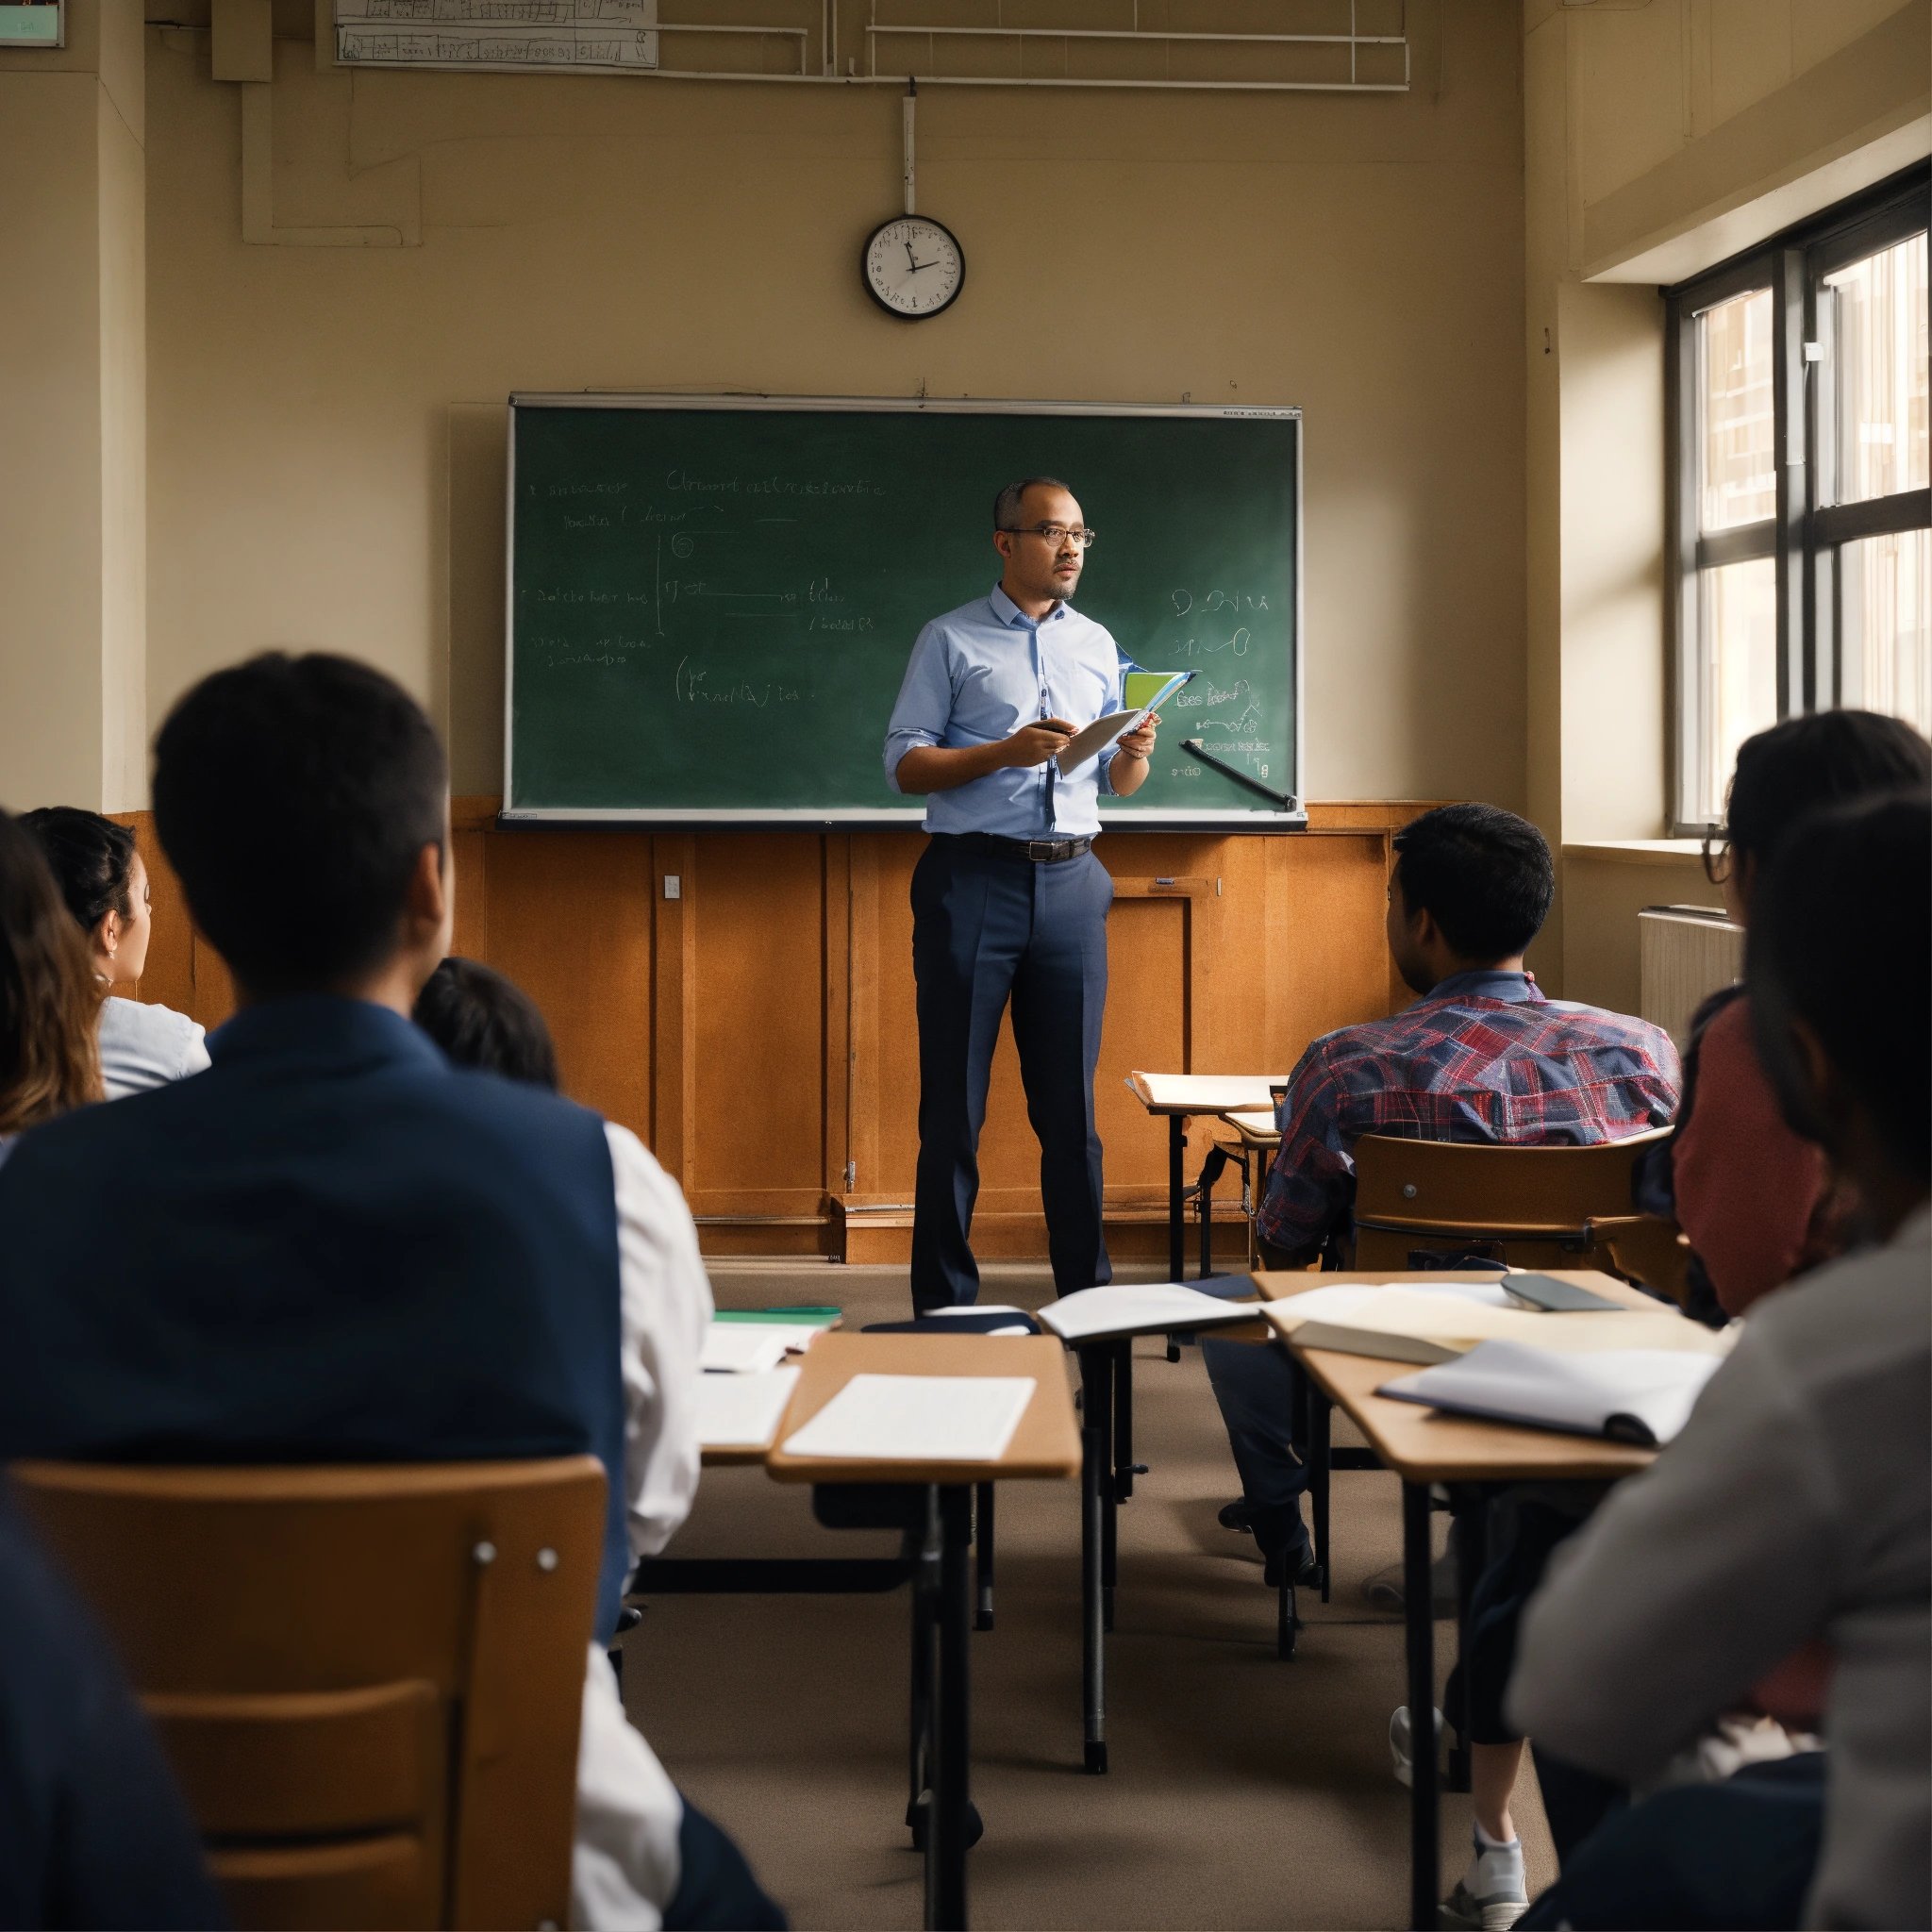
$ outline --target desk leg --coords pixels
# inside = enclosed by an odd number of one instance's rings
[[[1131,1339],[1117,1343],[1114,1363],[1113,1449],[1112,1484],[1115,1500],[1124,1502],[1132,1498],[1134,1476],[1144,1472],[1133,1459],[1133,1358]]]
[[[1430,1591],[1430,1519],[1428,1484],[1404,1480],[1403,1491],[1405,1617],[1407,1631],[1407,1696],[1412,1751],[1411,1812],[1411,1896],[1409,1924],[1420,1932],[1438,1925],[1438,1755],[1434,1725],[1433,1627]]]
[[[925,1491],[927,1519],[910,1588],[910,1691],[908,1827],[914,1832],[915,1844],[930,1849],[931,1817],[921,1810],[930,1803],[936,1649],[935,1643],[940,1559],[934,1507],[935,1491]]]
[[[938,1616],[938,1669],[932,1814],[928,1838],[926,1926],[945,1932],[963,1932],[968,1921],[965,1863],[969,1790],[970,1744],[971,1501],[969,1489],[956,1485],[940,1489],[941,1539]]]
[[[976,1602],[974,1625],[977,1630],[991,1630],[994,1624],[994,1538],[996,1484],[989,1482],[977,1486],[975,1503]]]
[[[1106,1494],[1110,1488],[1110,1424],[1108,1395],[1113,1370],[1108,1352],[1099,1345],[1077,1351],[1082,1385],[1082,1600],[1084,1767],[1089,1773],[1103,1774],[1108,1770],[1105,1704],[1105,1623],[1103,1587],[1103,1557]]]
[[[1169,1136],[1169,1247],[1170,1279],[1177,1283],[1185,1279],[1184,1225],[1184,1156],[1185,1144],[1184,1115],[1168,1115]]]
[[[1330,1537],[1332,1457],[1331,1441],[1332,1403],[1304,1370],[1309,1407],[1308,1451],[1313,1508],[1313,1542],[1322,1603],[1330,1602]]]

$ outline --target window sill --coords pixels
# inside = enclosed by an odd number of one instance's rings
[[[1562,846],[1562,856],[1647,865],[1685,863],[1702,866],[1702,841],[1694,839],[1653,839],[1645,840],[1600,841],[1567,842]]]

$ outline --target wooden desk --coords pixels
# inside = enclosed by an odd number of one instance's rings
[[[765,1466],[774,1480],[822,1486],[881,1485],[926,1491],[924,1555],[914,1579],[914,1761],[925,1738],[931,1803],[925,1838],[925,1924],[930,1927],[963,1927],[966,1923],[965,1857],[970,1770],[969,1646],[973,1586],[969,1553],[973,1487],[1008,1479],[1065,1479],[1080,1472],[1081,1453],[1061,1344],[1052,1337],[829,1334],[817,1340],[803,1359],[801,1377]],[[784,1450],[786,1441],[858,1374],[1033,1377],[1037,1387],[1004,1454],[994,1460],[916,1462],[801,1456]]]
[[[1375,1455],[1403,1479],[1404,1584],[1407,1690],[1414,1749],[1411,1787],[1411,1927],[1435,1927],[1439,1911],[1438,1772],[1429,1714],[1435,1707],[1428,1491],[1432,1484],[1499,1485],[1521,1481],[1609,1481],[1642,1470],[1655,1458],[1651,1450],[1446,1415],[1376,1394],[1381,1384],[1410,1371],[1413,1365],[1295,1346],[1291,1332],[1284,1338],[1291,1354],[1326,1399],[1340,1405],[1362,1432]],[[1264,1272],[1255,1277],[1265,1301],[1276,1302],[1323,1286],[1421,1284],[1496,1280],[1496,1272],[1397,1274],[1358,1271],[1318,1274]],[[1548,1271],[1637,1310],[1656,1311],[1664,1306],[1625,1284],[1594,1271]],[[1458,1611],[1466,1612],[1473,1571],[1472,1551],[1458,1542]]]
[[[1238,1110],[1273,1108],[1271,1087],[1285,1084],[1286,1074],[1257,1076],[1170,1074],[1135,1071],[1127,1074],[1125,1084],[1150,1115],[1166,1117],[1169,1124],[1169,1243],[1170,1279],[1184,1279],[1185,1121],[1191,1116],[1211,1116]]]

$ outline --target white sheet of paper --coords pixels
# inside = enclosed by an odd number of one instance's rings
[[[1033,1377],[940,1376],[858,1374],[784,1444],[784,1453],[799,1456],[909,1461],[991,1461],[1003,1455],[1037,1387]]]
[[[1494,1284],[1442,1284],[1322,1288],[1269,1305],[1268,1318],[1290,1335],[1305,1320],[1322,1320],[1360,1329],[1449,1341],[1509,1341],[1565,1354],[1618,1349],[1647,1349],[1722,1356],[1732,1344],[1727,1333],[1709,1330],[1660,1304],[1657,1309],[1555,1314],[1516,1306]],[[1491,1293],[1502,1297],[1499,1305],[1488,1299]]]
[[[1121,1335],[1230,1324],[1254,1320],[1258,1311],[1255,1302],[1230,1303],[1185,1285],[1169,1283],[1111,1285],[1080,1291],[1042,1307],[1038,1313],[1042,1324],[1064,1341],[1075,1342],[1097,1336]]]
[[[1274,1304],[1284,1320],[1318,1321],[1355,1325],[1365,1311],[1370,1311],[1391,1291],[1370,1283],[1315,1288]],[[1404,1285],[1404,1291],[1433,1296],[1447,1295],[1483,1307],[1509,1308],[1518,1307],[1498,1285],[1488,1283],[1445,1282],[1425,1287]]]
[[[697,1429],[701,1448],[767,1448],[774,1437],[801,1372],[797,1367],[786,1365],[761,1373],[700,1375],[697,1391]]]
[[[714,1322],[708,1325],[701,1347],[700,1366],[703,1371],[739,1374],[761,1373],[775,1368],[783,1358],[787,1346],[786,1332],[782,1328],[759,1324],[723,1324]]]

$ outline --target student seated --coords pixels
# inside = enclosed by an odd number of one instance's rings
[[[95,1031],[95,997],[84,948],[75,931],[39,846],[15,819],[0,809],[0,1162],[4,1160],[14,1134],[101,1096]]]
[[[609,1475],[609,1512],[595,1627],[587,1629],[573,1917],[587,1926],[781,1923],[723,1836],[685,1804],[625,1713],[604,1653],[635,1556],[660,1548],[686,1514],[698,1477],[694,1384],[711,1297],[679,1192],[632,1134],[536,1088],[453,1068],[408,1019],[419,991],[448,949],[453,894],[444,755],[421,709],[386,676],[340,658],[267,656],[208,677],[175,707],[156,741],[156,827],[197,924],[235,976],[240,1010],[213,1036],[208,1073],[45,1124],[19,1140],[0,1173],[8,1291],[0,1301],[0,1456],[232,1462],[466,1459],[596,1453]],[[109,1268],[76,1229],[130,1229]]]
[[[106,1637],[40,1549],[14,1510],[0,1497],[0,1927],[210,1927],[227,1921],[205,1867],[200,1840],[150,1726],[124,1678]]]
[[[61,807],[29,810],[20,820],[43,849],[68,908],[85,937],[99,991],[98,1037],[104,1091],[110,1100],[203,1071],[209,1064],[202,1026],[185,1015],[157,1003],[122,996],[117,988],[132,993],[143,972],[152,929],[150,881],[131,830],[92,811]]]
[[[1386,931],[1391,956],[1419,1002],[1394,1017],[1346,1027],[1313,1041],[1293,1072],[1279,1115],[1283,1137],[1256,1221],[1269,1265],[1304,1266],[1349,1230],[1354,1183],[1352,1148],[1362,1135],[1527,1144],[1594,1144],[1668,1124],[1677,1104],[1677,1058],[1668,1035],[1646,1022],[1542,996],[1523,958],[1545,919],[1554,891],[1554,862],[1541,831],[1515,814],[1483,804],[1460,804],[1427,812],[1397,834]],[[1202,1349],[1242,1479],[1242,1501],[1222,1516],[1252,1524],[1273,1585],[1310,1562],[1299,1500],[1307,1477],[1289,1437],[1291,1369],[1281,1350],[1208,1340]],[[1521,1856],[1507,1805],[1523,1746],[1480,1712],[1471,1711],[1478,1857],[1462,1888],[1479,1922],[1496,1932],[1524,1903]],[[1406,1718],[1398,1712],[1392,1738],[1400,1759]]]
[[[1833,1657],[1826,1714],[1830,1752],[1712,1784],[1672,1789],[1615,1816],[1586,1842],[1524,1922],[1546,1926],[1926,1926],[1932,1920],[1932,799],[1923,792],[1842,808],[1794,829],[1754,891],[1746,975],[1756,1049],[1792,1131],[1822,1145],[1855,1185],[1865,1247],[1758,1305],[1683,1432],[1647,1472],[1623,1484],[1558,1555],[1524,1619],[1507,1709],[1518,1724],[1584,1770],[1636,1785],[1656,1779],[1679,1748],[1806,1640],[1822,1637]]]
[[[1849,1206],[1842,1178],[1832,1174],[1822,1150],[1785,1124],[1752,1041],[1749,1001],[1741,985],[1717,993],[1698,1010],[1688,1055],[1684,1103],[1672,1142],[1658,1153],[1668,1167],[1669,1196],[1656,1205],[1674,1213],[1689,1240],[1701,1287],[1714,1301],[1713,1317],[1741,1315],[1758,1297],[1834,1256],[1844,1246]],[[1711,865],[1733,922],[1749,927],[1758,880],[1795,824],[1807,813],[1884,791],[1932,783],[1932,744],[1901,720],[1866,711],[1838,709],[1790,719],[1745,741],[1729,789],[1721,853]]]
[[[490,1072],[556,1091],[559,1083],[554,1042],[541,1009],[514,982],[482,963],[455,955],[443,959],[424,986],[412,1010],[416,1023],[457,1066]]]

